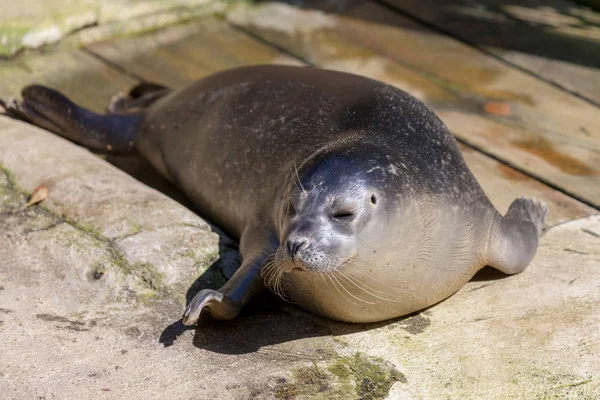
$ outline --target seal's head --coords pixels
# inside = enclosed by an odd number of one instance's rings
[[[330,272],[340,267],[371,247],[373,231],[385,232],[387,213],[390,203],[386,196],[386,189],[392,179],[386,167],[389,162],[376,146],[367,144],[365,146],[342,146],[318,152],[293,172],[288,190],[279,207],[279,238],[281,244],[276,253],[275,261],[279,268],[287,272]]]
[[[272,260],[262,270],[265,285],[283,298],[321,315],[341,321],[360,322],[379,320],[382,315],[393,315],[397,310],[397,298],[402,289],[397,281],[397,271],[393,266],[400,245],[411,234],[409,223],[400,236],[397,227],[403,225],[407,215],[411,214],[411,191],[416,182],[408,171],[401,154],[373,141],[341,142],[316,152],[286,175],[286,189],[276,206],[275,215],[279,245]],[[392,287],[386,282],[394,282]]]

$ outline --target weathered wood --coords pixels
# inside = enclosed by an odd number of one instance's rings
[[[384,81],[408,91],[426,102],[461,139],[591,204],[600,205],[600,114],[596,107],[528,75],[449,37],[440,35],[398,15],[388,9],[368,2],[352,9],[344,16],[327,15],[314,11],[301,10],[279,4],[267,4],[258,7],[237,9],[228,16],[232,22],[310,62],[323,67],[357,73]],[[275,24],[279,13],[289,17],[287,25]]]
[[[0,62],[0,98],[18,97],[22,88],[26,85],[34,83],[43,84],[61,91],[68,95],[71,99],[97,112],[104,112],[112,96],[119,91],[134,85],[137,81],[111,68],[82,50],[70,50],[53,51],[43,54],[31,53],[9,61]]]
[[[482,0],[477,1],[463,0],[449,2],[441,0],[384,0],[384,2],[437,27],[474,46],[484,49],[549,81],[553,82],[600,105],[600,14],[582,5],[563,0],[532,0],[520,1]]]
[[[549,204],[550,213],[545,224],[549,226],[598,213],[595,209],[577,201],[557,190],[551,188],[506,165],[494,160],[475,150],[463,145],[459,145],[462,153],[470,169],[498,211],[504,214],[514,199],[521,196],[542,199]]]
[[[282,64],[301,65],[295,58],[283,54],[274,48],[261,44],[244,34],[230,28],[227,24],[217,20],[207,18],[199,21],[139,36],[133,36],[95,43],[87,46],[90,51],[113,62],[144,79],[172,87],[178,87],[209,74],[232,67],[253,64]]]
[[[212,22],[176,27],[142,36],[123,38],[97,44],[89,47],[95,52],[121,67],[137,74],[143,79],[158,81],[165,84],[177,86],[191,81],[190,75],[201,76],[214,70],[206,66],[206,49],[212,49],[211,56],[213,60],[221,60],[220,69],[239,65],[270,61],[268,57],[276,57],[274,62],[282,60],[293,62],[292,58],[284,58],[275,51],[252,39],[241,35],[240,45],[233,48],[222,44],[226,38],[240,36],[239,32],[234,31],[222,22]],[[512,200],[521,195],[541,198],[549,203],[551,213],[547,223],[551,225],[595,213],[594,209],[583,204],[476,151],[463,146],[463,151],[468,164],[494,203],[501,212],[505,212]],[[437,89],[437,95],[453,97],[430,81],[415,73],[414,79],[407,88],[413,92],[425,87],[429,94]],[[181,60],[199,60],[196,72],[190,74],[189,64]],[[152,58],[155,54],[160,60],[160,71],[152,65]],[[403,67],[390,63],[388,71],[395,71]],[[354,52],[359,55],[363,48],[357,47]],[[412,71],[402,70],[405,77]],[[168,51],[173,57],[163,57]],[[208,25],[214,35],[206,31]],[[139,55],[134,55],[137,48]]]

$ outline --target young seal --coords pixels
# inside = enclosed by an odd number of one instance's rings
[[[190,303],[183,317],[184,324],[194,324],[204,309],[217,319],[233,319],[251,297],[265,286],[297,305],[332,319],[351,322],[375,322],[405,315],[436,303],[453,294],[486,264],[508,274],[520,273],[534,257],[547,208],[543,203],[522,198],[515,200],[504,217],[495,210],[466,165],[455,141],[443,123],[421,102],[393,86],[355,75],[311,68],[280,66],[258,66],[233,69],[214,74],[176,91],[156,85],[141,85],[112,104],[110,115],[98,115],[77,106],[59,93],[39,85],[24,88],[22,102],[5,105],[11,112],[84,146],[120,152],[136,149],[166,177],[177,185],[211,221],[239,240],[243,262],[231,279],[219,290],[201,290]]]

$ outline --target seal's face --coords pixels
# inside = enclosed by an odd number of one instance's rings
[[[279,209],[279,235],[280,245],[276,253],[275,262],[282,271],[289,272],[296,269],[311,272],[331,272],[358,255],[366,241],[364,235],[372,232],[376,221],[381,225],[382,181],[377,171],[369,166],[373,159],[361,160],[356,154],[338,153],[331,153],[299,171],[295,170],[293,181],[284,197]]]
[[[380,254],[381,249],[389,245],[386,239],[390,223],[390,210],[396,209],[395,191],[390,190],[396,176],[385,173],[387,160],[384,153],[374,146],[352,146],[334,148],[314,156],[286,177],[286,189],[276,207],[276,222],[279,245],[272,260],[261,271],[267,287],[282,297],[298,303],[322,315],[338,315],[338,293],[348,294],[362,285],[356,277],[368,273],[374,266],[372,257]]]
[[[377,211],[378,195],[364,183],[349,185],[343,185],[343,176],[338,181],[333,183],[318,179],[292,191],[282,209],[281,243],[276,255],[276,260],[286,272],[296,268],[314,272],[328,272],[337,268],[357,254],[357,237],[361,229],[368,225]]]

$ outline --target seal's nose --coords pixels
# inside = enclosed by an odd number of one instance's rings
[[[293,260],[295,259],[299,252],[308,246],[308,240],[305,238],[291,238],[287,240],[286,245],[287,250],[288,254],[292,259]]]

